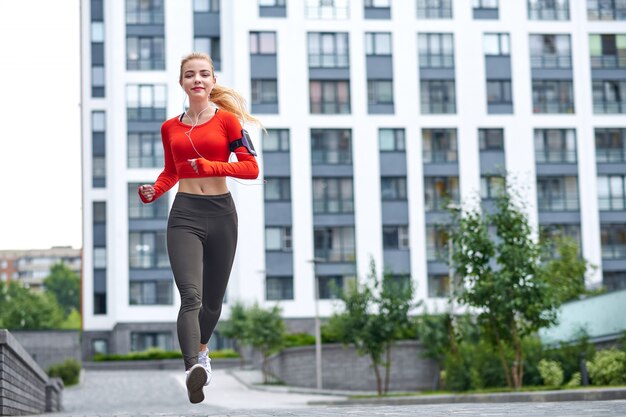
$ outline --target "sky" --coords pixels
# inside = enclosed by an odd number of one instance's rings
[[[0,250],[13,249],[44,249],[56,246],[82,247],[80,129],[80,53],[79,0],[31,0],[27,1],[0,0]]]

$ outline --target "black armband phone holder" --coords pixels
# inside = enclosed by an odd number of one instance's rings
[[[246,148],[251,155],[258,156],[255,150],[249,135],[245,129],[241,130],[242,137],[231,142],[230,145],[230,152],[234,152],[237,148],[242,146]]]

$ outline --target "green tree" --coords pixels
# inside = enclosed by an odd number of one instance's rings
[[[454,214],[455,220],[452,234],[454,268],[463,279],[462,291],[454,296],[463,304],[476,309],[479,327],[498,355],[508,386],[518,389],[522,386],[524,373],[524,338],[555,323],[557,310],[563,298],[563,293],[555,287],[554,278],[548,275],[541,261],[542,247],[535,239],[519,194],[508,185],[496,200],[496,209],[494,214],[483,217],[477,208],[464,209],[459,213]],[[491,225],[495,226],[495,236],[491,237],[488,230]]]
[[[413,287],[410,279],[399,282],[388,273],[384,274],[382,280],[378,279],[375,263],[371,261],[368,282],[364,283],[352,282],[341,295],[344,306],[344,312],[333,314],[327,325],[329,333],[345,344],[353,344],[358,354],[369,356],[376,378],[378,395],[388,392],[389,387],[391,359],[390,352],[393,342],[402,338],[408,331],[411,325],[408,315],[410,308],[417,306],[413,301]],[[384,380],[381,371],[381,366],[384,371]]]
[[[0,327],[9,329],[24,330],[55,329],[59,327],[63,319],[63,313],[61,309],[54,298],[47,294],[34,293],[15,282],[6,283],[0,282]]]
[[[249,344],[260,351],[263,357],[262,371],[264,379],[264,383],[268,383],[271,375],[268,359],[271,354],[279,350],[283,347],[285,331],[285,325],[281,317],[281,309],[277,305],[269,309],[264,309],[255,303],[246,313],[246,328],[244,332],[247,336],[246,338]]]
[[[542,242],[544,249],[544,266],[541,271],[545,279],[554,290],[559,302],[566,302],[578,298],[578,296],[586,292],[585,285],[585,280],[587,273],[595,267],[579,256],[579,248],[577,242],[570,237],[556,237],[553,241],[546,241]]]
[[[71,313],[72,309],[80,310],[80,277],[62,262],[52,265],[50,273],[44,280],[44,287],[46,291],[51,293],[56,299],[59,304],[62,307],[65,318]]]
[[[238,301],[231,306],[230,310],[229,319],[221,327],[220,332],[222,335],[235,341],[236,349],[240,357],[240,368],[243,368],[245,361],[243,353],[243,347],[250,344],[249,341],[249,336],[247,330],[247,311],[245,305]]]
[[[444,368],[446,356],[450,350],[451,346],[456,345],[455,341],[451,340],[454,336],[452,328],[451,314],[433,314],[425,313],[417,318],[417,325],[418,337],[422,344],[424,350],[422,356],[433,360],[437,366],[437,370],[433,384],[433,390],[439,389],[441,372]]]

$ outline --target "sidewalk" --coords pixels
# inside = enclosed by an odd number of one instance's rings
[[[227,372],[250,389],[262,391],[316,395],[335,396],[331,399],[314,399],[308,402],[309,405],[318,406],[382,405],[414,405],[437,404],[484,403],[552,402],[602,401],[621,400],[626,400],[626,387],[608,388],[595,388],[568,390],[479,394],[448,394],[413,396],[408,395],[391,397],[374,398],[347,398],[353,396],[375,395],[375,392],[347,391],[283,386],[262,385],[262,376],[259,371],[249,370],[231,370]]]

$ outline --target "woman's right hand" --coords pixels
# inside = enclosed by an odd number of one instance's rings
[[[154,187],[149,184],[139,185],[139,192],[147,201],[151,201],[154,197],[155,193]]]

